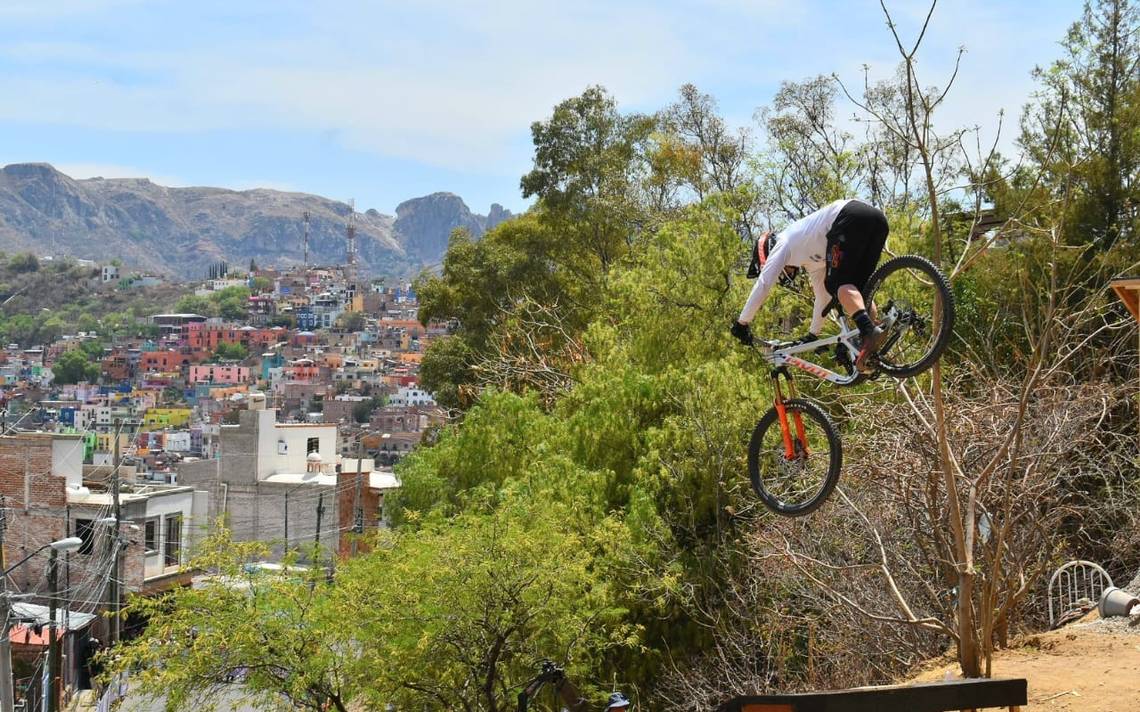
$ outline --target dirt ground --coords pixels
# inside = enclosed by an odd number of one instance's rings
[[[1025,677],[1028,682],[1029,711],[1129,712],[1140,709],[1140,616],[1099,620],[1094,610],[1086,618],[1055,631],[1021,638],[1010,649],[997,652],[994,662],[994,677],[1005,678]],[[936,662],[913,679],[917,682],[931,682],[956,676],[957,666],[945,660]]]

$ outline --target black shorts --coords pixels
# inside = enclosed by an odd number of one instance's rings
[[[885,215],[881,210],[858,200],[852,200],[841,209],[827,234],[827,252],[825,285],[829,294],[835,297],[838,287],[849,283],[862,291],[880,259],[889,231],[889,226]]]

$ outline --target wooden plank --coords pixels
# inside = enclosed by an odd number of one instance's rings
[[[1140,320],[1140,278],[1122,278],[1110,282],[1110,284],[1117,295],[1128,309],[1135,319]]]
[[[864,688],[849,690],[741,697],[724,703],[717,708],[718,712],[759,712],[766,709],[760,705],[781,706],[789,712],[879,712],[883,710],[906,710],[910,712],[946,712],[965,709],[1003,708],[1007,709],[1027,704],[1027,684],[1025,679],[990,680],[986,678],[914,685]]]

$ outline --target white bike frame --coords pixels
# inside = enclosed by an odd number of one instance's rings
[[[841,331],[837,335],[805,343],[780,346],[781,342],[771,341],[759,341],[765,359],[775,370],[792,366],[819,378],[838,385],[846,385],[855,381],[861,375],[856,371],[849,375],[842,375],[819,365],[805,360],[795,355],[822,348],[829,348],[839,344],[843,344],[851,355],[857,354],[859,350],[858,343],[859,333],[858,329],[848,324],[846,318],[841,315],[836,318]],[[880,324],[884,330],[889,330],[894,323],[895,317],[894,309],[889,312]]]

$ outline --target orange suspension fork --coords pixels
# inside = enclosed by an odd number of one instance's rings
[[[795,455],[795,450],[792,439],[791,430],[789,426],[786,408],[782,391],[779,380],[779,376],[778,372],[774,372],[772,377],[774,389],[774,406],[777,412],[785,451],[785,458],[789,460],[793,459]],[[794,413],[793,416],[798,416],[798,413]]]
[[[775,395],[775,404],[780,424],[785,451],[785,457],[790,460],[795,458],[796,452],[792,438],[791,427],[788,422],[787,411],[779,381],[779,372],[775,372],[773,376]],[[807,439],[801,413],[797,411],[792,411],[792,419],[797,439],[805,456],[809,454]],[[788,387],[790,396],[795,399],[798,395],[794,383],[787,371],[783,371],[784,375],[788,380]]]

